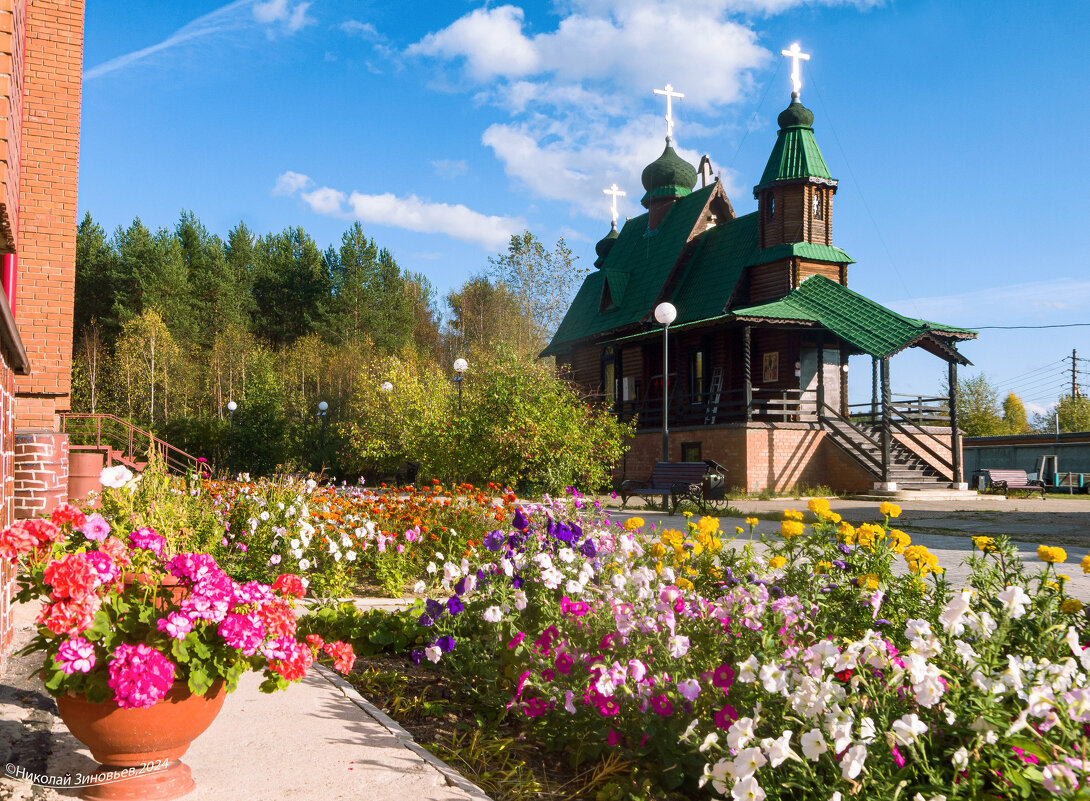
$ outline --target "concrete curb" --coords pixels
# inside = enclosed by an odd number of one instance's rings
[[[338,689],[344,696],[391,733],[402,745],[417,755],[443,775],[448,784],[457,788],[468,795],[474,801],[494,801],[477,786],[463,777],[452,768],[416,742],[411,734],[360,694],[346,679],[322,665],[313,665],[312,669]]]

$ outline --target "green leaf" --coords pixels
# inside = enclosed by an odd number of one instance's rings
[[[177,662],[184,664],[189,661],[189,655],[185,640],[172,639],[171,651]]]
[[[190,666],[190,673],[188,683],[190,690],[197,695],[203,695],[213,683],[213,678],[202,665],[195,664]]]

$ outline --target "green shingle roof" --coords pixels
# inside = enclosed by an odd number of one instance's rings
[[[636,323],[649,313],[662,290],[715,186],[714,184],[697,190],[675,202],[655,231],[648,231],[648,213],[628,220],[598,270],[588,275],[543,355],[556,353],[572,342]],[[600,312],[604,282],[612,273],[610,292],[615,308],[606,312]],[[627,274],[627,283],[621,288],[620,299],[614,284],[619,273]]]
[[[814,116],[796,100],[778,117],[781,127],[777,135],[777,140],[758,185],[754,189],[755,195],[767,185],[777,181],[812,177],[833,180],[818,146],[811,125]]]
[[[756,250],[745,266],[753,266],[763,264],[790,257],[798,257],[815,260],[842,263],[854,263],[854,261],[846,252],[839,248],[822,244],[803,242],[778,244],[768,248]],[[756,238],[756,224],[754,224],[754,235]]]
[[[758,213],[755,212],[721,223],[705,233],[687,269],[684,279],[679,283],[670,300],[677,307],[679,316],[674,326],[722,314],[745,268],[758,253],[757,242]]]
[[[889,356],[932,334],[942,336],[952,334],[967,338],[977,336],[975,331],[905,317],[821,275],[815,275],[807,278],[794,290],[782,299],[769,303],[734,310],[732,315],[735,319],[812,322],[822,326],[865,353],[877,357]]]

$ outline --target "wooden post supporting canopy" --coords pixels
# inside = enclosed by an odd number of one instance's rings
[[[752,412],[752,353],[751,328],[747,324],[743,329],[743,356],[744,378],[744,416],[747,423],[751,420]]]
[[[824,336],[818,341],[817,352],[817,376],[818,380],[817,389],[817,409],[818,419],[820,419],[823,413],[825,400],[824,363]]]
[[[948,362],[949,412],[951,431],[951,444],[953,479],[955,485],[963,483],[963,474],[961,440],[957,410],[958,393],[957,388],[957,364],[953,361]]]
[[[882,455],[882,481],[886,484],[890,483],[891,449],[891,396],[889,366],[889,357],[882,357],[880,364],[882,405],[881,409],[882,413],[881,439]]]
[[[871,425],[875,424],[877,420],[879,400],[879,361],[877,357],[872,357],[872,383],[871,406]]]

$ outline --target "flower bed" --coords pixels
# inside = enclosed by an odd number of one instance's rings
[[[576,501],[532,505],[484,537],[480,550],[426,564],[428,599],[395,619],[349,613],[350,624],[328,610],[303,624],[321,632],[348,626],[365,646],[367,633],[382,630],[384,643],[453,676],[484,719],[520,720],[525,732],[579,763],[616,754],[654,779],[651,789],[618,777],[598,797],[659,797],[672,790],[736,799],[960,798],[983,799],[1089,794],[1086,752],[1090,715],[1090,651],[1085,650],[1087,621],[1078,601],[1067,597],[1055,564],[1067,558],[1061,549],[1041,548],[1045,569],[1030,576],[1004,539],[977,538],[967,590],[951,588],[934,556],[891,525],[899,509],[883,504],[883,521],[852,528],[818,499],[811,501],[812,523],[789,511],[781,527],[782,541],[768,542],[764,555],[719,530],[718,520],[691,520],[685,531],[650,531],[637,519],[619,527]],[[909,568],[904,576],[891,569],[899,559]]]

